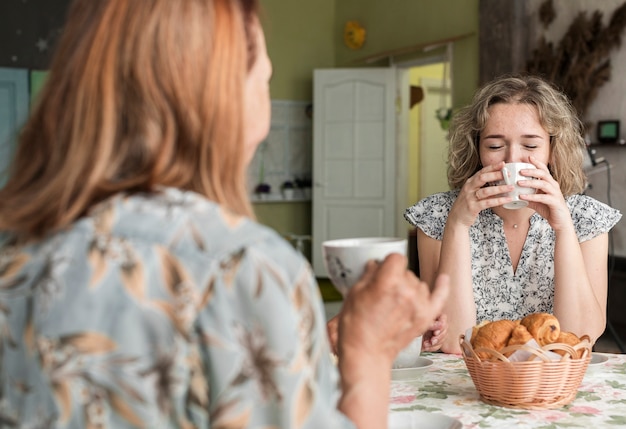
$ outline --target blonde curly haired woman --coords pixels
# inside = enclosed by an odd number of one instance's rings
[[[546,81],[534,76],[505,76],[489,83],[477,91],[471,104],[454,115],[450,133],[448,179],[451,191],[429,196],[406,210],[405,218],[418,229],[418,252],[421,278],[428,283],[439,273],[450,274],[452,290],[444,312],[448,317],[448,335],[442,347],[442,351],[460,353],[459,335],[472,326],[485,320],[519,319],[533,312],[555,313],[563,329],[580,335],[587,334],[595,341],[606,327],[608,231],[622,218],[619,212],[587,196],[581,195],[585,188],[585,177],[582,166],[585,147],[581,124],[567,97]],[[537,168],[520,171],[529,179],[518,181],[519,185],[535,189],[536,193],[519,196],[529,204],[515,211],[502,206],[513,198],[503,195],[513,189],[513,185],[494,185],[503,180],[504,163],[528,162]]]

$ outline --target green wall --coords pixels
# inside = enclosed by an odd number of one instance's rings
[[[261,0],[262,17],[269,54],[273,64],[274,72],[271,84],[272,99],[302,100],[307,101],[312,100],[312,70],[316,68],[329,68],[334,66],[334,18],[335,0]]]
[[[336,46],[335,66],[342,67],[356,65],[355,60],[386,51],[422,44],[470,33],[474,35],[455,42],[452,73],[453,105],[457,107],[469,103],[478,84],[479,78],[478,68],[479,64],[479,0],[451,0],[443,1],[421,0],[337,0],[335,20]],[[367,36],[364,47],[356,52],[344,46],[340,38],[344,24],[350,20],[357,20],[366,28]],[[406,56],[396,60],[409,60]]]

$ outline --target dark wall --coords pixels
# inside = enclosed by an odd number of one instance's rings
[[[0,0],[0,67],[15,67],[33,69],[47,69],[51,55],[65,20],[66,12],[71,0]]]

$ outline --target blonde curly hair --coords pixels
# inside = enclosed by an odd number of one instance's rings
[[[451,189],[460,189],[469,178],[482,168],[479,153],[480,134],[489,119],[489,108],[496,103],[515,104],[529,104],[537,109],[540,123],[550,136],[550,157],[548,167],[553,177],[559,184],[564,197],[580,193],[586,188],[586,178],[582,167],[585,144],[583,133],[583,126],[567,96],[550,83],[536,76],[522,75],[507,75],[491,81],[477,91],[470,105],[463,108],[453,116],[450,131],[450,141],[448,157],[448,181]]]

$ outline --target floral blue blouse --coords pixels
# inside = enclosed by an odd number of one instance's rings
[[[553,313],[554,275],[554,252],[555,234],[548,222],[536,212],[531,216],[529,230],[516,271],[514,272],[504,232],[502,219],[489,208],[480,212],[476,221],[470,228],[470,237],[474,299],[477,307],[477,321],[507,319],[516,320],[534,312]],[[580,243],[609,231],[621,219],[621,214],[616,210],[590,197],[582,195],[574,195],[566,199]],[[435,194],[420,201],[406,210],[404,216],[410,224],[419,228],[428,236],[442,241],[444,228],[450,210],[460,191],[456,190]]]
[[[7,233],[0,237],[0,426],[15,428],[336,428],[354,428],[353,424],[335,408],[339,399],[338,372],[331,361],[319,291],[307,261],[276,233],[249,220],[235,216],[196,194],[167,188],[154,195],[118,195],[95,206],[89,214],[64,231],[35,244],[15,246]]]

